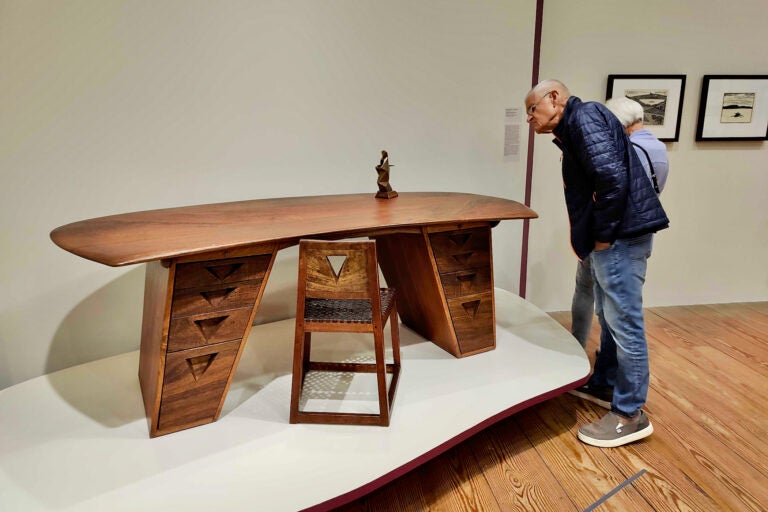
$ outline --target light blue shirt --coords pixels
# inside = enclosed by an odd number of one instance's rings
[[[646,129],[642,129],[634,132],[630,135],[630,141],[642,147],[648,154],[653,165],[657,180],[659,190],[663,191],[667,178],[669,170],[669,165],[666,148],[665,144],[657,139],[651,132]],[[650,180],[650,168],[645,155],[640,149],[634,148],[644,167],[646,172]]]

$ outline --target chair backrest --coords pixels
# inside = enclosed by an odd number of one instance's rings
[[[304,297],[309,298],[346,299],[370,299],[379,296],[378,272],[375,241],[337,241],[301,240],[299,246],[299,284],[303,283]]]

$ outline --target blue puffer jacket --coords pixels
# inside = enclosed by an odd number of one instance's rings
[[[554,130],[555,142],[563,152],[562,167],[566,203],[571,227],[571,244],[578,257],[583,259],[593,250],[595,241],[613,243],[618,238],[630,238],[658,231],[668,227],[669,221],[636,153],[617,118],[602,104],[594,102],[584,102],[573,96],[568,99],[561,120]]]

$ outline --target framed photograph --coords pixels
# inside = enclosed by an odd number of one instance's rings
[[[643,75],[615,74],[608,76],[606,99],[623,96],[635,100],[643,106],[644,114],[644,127],[660,140],[665,142],[678,141],[686,77],[685,75]]]
[[[768,140],[768,75],[707,75],[703,77],[696,135],[696,141],[753,141]]]

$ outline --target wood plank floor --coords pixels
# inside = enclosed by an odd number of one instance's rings
[[[344,512],[371,511],[656,511],[768,511],[768,302],[648,308],[645,317],[651,364],[651,384],[646,409],[655,429],[652,437],[620,448],[600,449],[584,445],[575,438],[578,425],[598,419],[605,410],[571,396],[562,395],[503,420],[371,494],[338,509]],[[593,355],[598,344],[599,328],[595,320],[587,352]],[[568,328],[571,314],[563,312],[551,315]]]

